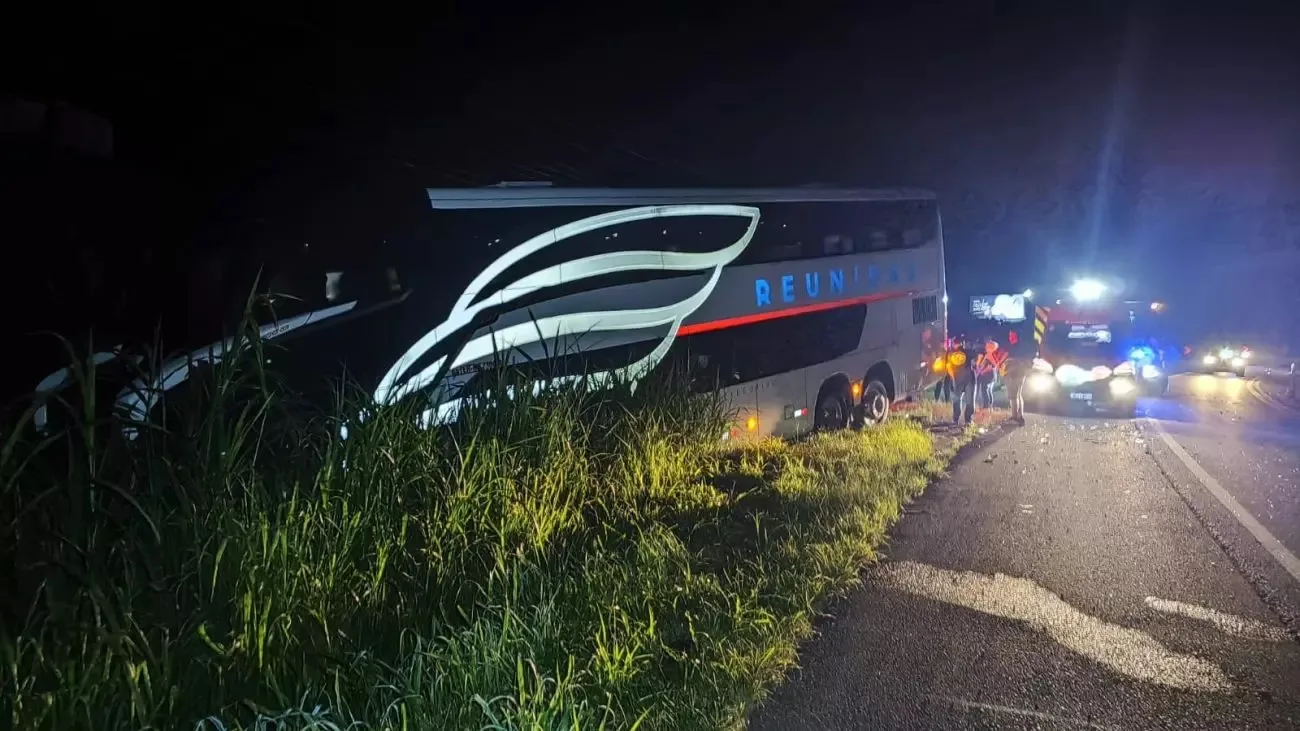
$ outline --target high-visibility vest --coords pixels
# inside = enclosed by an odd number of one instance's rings
[[[997,348],[991,353],[982,354],[979,358],[976,369],[980,374],[986,374],[995,370],[1005,375],[1005,366],[1008,359],[1008,353],[1001,348]]]
[[[961,350],[955,350],[948,353],[945,358],[947,373],[950,378],[956,379],[957,372],[967,366],[967,356],[965,352]]]

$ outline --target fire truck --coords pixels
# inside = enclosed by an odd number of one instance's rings
[[[1026,402],[1042,410],[1073,407],[1131,416],[1136,413],[1138,401],[1141,396],[1162,396],[1168,391],[1169,381],[1163,344],[1157,334],[1156,316],[1164,309],[1162,303],[1126,300],[1062,303],[1036,307],[1033,325],[1038,352],[1025,388]]]

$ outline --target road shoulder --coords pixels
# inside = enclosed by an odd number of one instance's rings
[[[802,670],[751,716],[752,729],[911,728],[964,726],[1101,728],[1163,725],[1267,727],[1300,723],[1300,650],[1149,456],[1149,436],[1131,423],[1036,418],[1028,426],[968,457],[910,507],[892,537],[888,560],[866,573],[863,587],[833,607],[819,637],[802,650]]]

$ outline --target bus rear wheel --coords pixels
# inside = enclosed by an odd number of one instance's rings
[[[864,423],[868,425],[880,424],[887,420],[890,412],[890,401],[887,389],[882,382],[873,379],[866,386],[863,392],[861,410]]]
[[[834,431],[846,428],[849,423],[849,405],[844,395],[834,390],[826,390],[821,395],[816,406],[814,427],[818,431]]]

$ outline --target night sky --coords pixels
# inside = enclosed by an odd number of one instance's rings
[[[154,242],[114,237],[110,245],[127,252],[156,246],[168,262],[215,250],[284,258],[303,242],[344,257],[403,237],[403,220],[423,209],[422,187],[537,179],[585,185],[796,185],[810,182],[934,188],[944,208],[950,286],[956,296],[1055,285],[1074,272],[1092,271],[1135,279],[1134,288],[1174,300],[1226,251],[1300,249],[1300,13],[1284,3],[947,2],[874,4],[772,2],[671,4],[679,13],[613,3],[575,5],[470,3],[407,15],[378,13],[371,4],[332,10],[216,4],[182,21],[154,8],[44,17],[36,24],[52,38],[45,52],[26,55],[20,94],[73,99],[114,118],[118,163],[157,180],[158,197],[140,207],[163,222]]]

